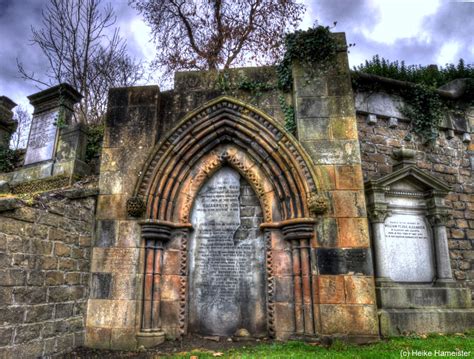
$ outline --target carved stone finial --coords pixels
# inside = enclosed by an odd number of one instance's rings
[[[315,215],[318,215],[323,214],[327,211],[329,206],[327,198],[321,194],[315,193],[310,196],[308,200],[308,207],[311,213]]]
[[[139,197],[132,197],[127,200],[126,206],[128,215],[132,217],[141,217],[145,211],[146,209],[144,201]]]
[[[404,167],[412,166],[416,164],[416,158],[415,160],[416,151],[411,149],[405,148],[399,148],[401,149],[397,149],[393,150],[393,157],[395,158],[396,162],[393,167],[394,172],[395,171],[401,168],[406,168]]]

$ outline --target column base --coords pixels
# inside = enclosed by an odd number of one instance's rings
[[[399,285],[397,282],[395,282],[389,278],[387,277],[376,277],[375,279],[375,283],[377,287],[395,287]]]
[[[138,348],[142,347],[142,346],[147,349],[147,348],[151,348],[163,343],[165,339],[165,335],[163,331],[159,331],[147,332],[141,331],[143,332],[140,332],[136,335]]]
[[[447,278],[445,279],[436,279],[435,283],[434,281],[434,286],[437,287],[461,287],[462,285],[453,279]]]

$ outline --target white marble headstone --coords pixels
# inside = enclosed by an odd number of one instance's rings
[[[427,222],[425,216],[416,214],[397,214],[387,217],[385,224],[385,246],[386,252],[383,260],[390,262],[389,276],[393,281],[408,282],[431,282],[435,276],[434,263],[434,258],[432,245],[431,232]]]

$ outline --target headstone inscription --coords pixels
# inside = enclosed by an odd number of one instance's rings
[[[58,128],[56,125],[58,114],[57,110],[34,116],[32,120],[25,158],[25,165],[36,163],[53,159],[54,155],[58,132]]]
[[[386,257],[390,264],[390,269],[389,278],[395,281],[406,282],[431,282],[435,276],[434,261],[431,232],[426,219],[424,215],[414,214],[394,213],[385,220],[385,225]]]
[[[266,336],[265,301],[265,249],[263,237],[259,232],[258,201],[255,195],[250,196],[244,192],[251,190],[249,185],[242,188],[240,175],[231,168],[223,168],[216,173],[203,187],[196,199],[191,216],[194,230],[190,246],[190,312],[189,327],[191,332],[207,335],[232,336],[238,329],[245,329],[254,336]],[[253,207],[245,202],[253,199]]]

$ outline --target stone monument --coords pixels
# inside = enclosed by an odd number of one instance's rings
[[[17,122],[13,120],[13,114],[12,110],[16,105],[12,100],[5,96],[0,96],[0,148],[9,148],[9,144],[11,136],[17,127]]]
[[[229,168],[221,168],[202,188],[196,199],[191,218],[194,230],[190,243],[190,291],[191,295],[189,330],[206,335],[232,336],[240,329],[245,329],[254,337],[265,336],[266,328],[265,305],[266,301],[265,286],[265,244],[259,227],[263,218],[258,199],[249,185],[243,182],[238,172]]]
[[[88,174],[89,170],[88,166],[84,163],[87,138],[83,125],[73,123],[74,106],[82,97],[73,87],[67,84],[61,84],[29,96],[30,102],[34,109],[27,146],[24,165],[22,169],[12,173],[11,184],[15,185],[22,182],[46,178],[52,176],[63,176],[71,178],[77,176]]]
[[[471,307],[470,289],[460,287],[453,279],[452,275],[446,231],[446,223],[450,218],[444,199],[451,189],[433,176],[417,168],[414,150],[402,149],[394,151],[394,156],[397,161],[393,168],[393,172],[379,179],[366,182],[366,189],[369,217],[372,229],[372,238],[375,260],[376,292],[378,302],[382,336],[390,336],[413,332],[455,332],[474,325],[474,311]]]

